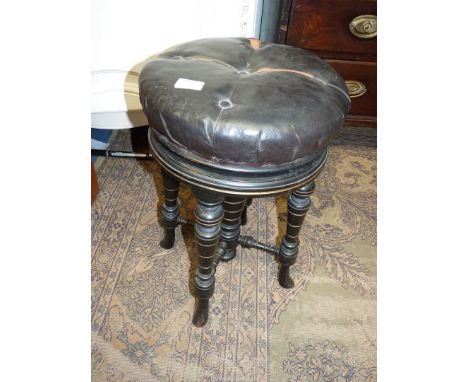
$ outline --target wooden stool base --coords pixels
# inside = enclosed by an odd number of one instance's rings
[[[283,288],[294,288],[294,282],[290,275],[290,268],[296,261],[299,248],[299,232],[311,203],[309,195],[314,191],[315,185],[314,180],[289,194],[288,201],[288,210],[287,229],[280,246],[270,243],[263,243],[256,240],[251,236],[240,235],[241,231],[242,218],[245,222],[248,199],[235,196],[226,196],[199,188],[192,188],[198,202],[195,214],[196,222],[188,221],[180,217],[177,199],[179,182],[167,172],[163,172],[164,186],[163,221],[165,234],[160,244],[163,249],[171,248],[174,244],[176,227],[180,224],[188,224],[194,226],[198,250],[198,261],[195,279],[196,302],[192,322],[197,327],[202,327],[207,323],[209,315],[209,300],[214,292],[216,269],[220,261],[226,262],[235,258],[238,244],[244,248],[254,248],[262,250],[273,255],[279,264],[278,281]]]

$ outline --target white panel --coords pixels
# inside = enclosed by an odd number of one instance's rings
[[[96,0],[92,0],[92,93],[91,101],[93,113],[100,113],[92,116],[93,128],[119,128],[114,124],[122,122],[122,127],[132,126],[132,120],[136,123],[145,123],[141,116],[135,117],[141,109],[138,98],[137,75],[145,59],[173,45],[200,38],[234,36],[257,37],[255,31],[255,13],[257,0]],[[122,112],[131,110],[134,117],[122,120]],[[109,127],[106,127],[106,115],[109,119]],[[111,113],[116,113],[115,119]]]

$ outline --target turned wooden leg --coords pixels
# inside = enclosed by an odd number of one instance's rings
[[[221,221],[223,217],[223,208],[222,204],[223,196],[199,189],[192,190],[199,201],[195,213],[196,222],[194,230],[197,242],[198,254],[198,263],[195,278],[195,290],[197,298],[195,310],[192,323],[198,327],[204,326],[208,320],[209,304],[209,298],[214,294],[215,280],[215,269],[214,262],[215,254],[221,231]]]
[[[288,198],[287,230],[285,235],[282,240],[278,257],[277,258],[280,264],[279,268],[278,279],[279,284],[285,288],[292,288],[294,284],[289,272],[291,266],[296,262],[298,251],[299,241],[298,236],[304,220],[311,203],[309,195],[312,194],[315,188],[315,184],[312,180],[312,182],[291,193]]]
[[[221,225],[221,240],[218,249],[221,260],[226,261],[230,260],[236,256],[237,241],[240,234],[240,224],[241,226],[240,218],[243,213],[246,200],[245,198],[229,197],[225,197],[223,204],[224,216]]]
[[[241,225],[243,226],[247,224],[247,212],[248,208],[252,203],[252,198],[248,198],[250,199],[247,199],[244,207],[242,212],[241,219]]]
[[[160,246],[165,249],[169,249],[174,246],[175,236],[175,229],[178,225],[179,207],[177,200],[179,189],[179,181],[165,171],[162,172],[163,178],[164,193],[163,214],[164,236],[160,243]]]

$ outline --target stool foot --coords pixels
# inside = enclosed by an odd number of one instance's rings
[[[280,265],[279,268],[278,277],[278,281],[280,285],[284,288],[289,289],[294,287],[294,281],[291,277],[289,271],[290,273],[290,267],[288,266]]]
[[[220,240],[217,250],[217,255],[221,261],[226,262],[230,260],[235,257],[236,253],[236,252],[235,248],[234,251],[230,250],[228,252],[227,247],[227,243],[224,241]]]
[[[288,200],[288,207],[287,228],[285,236],[283,238],[277,258],[280,265],[278,276],[278,281],[281,286],[285,288],[291,288],[294,286],[294,282],[290,276],[290,268],[296,261],[298,252],[299,242],[298,236],[306,215],[311,204],[310,196],[316,187],[314,181],[296,190],[289,195]]]
[[[252,198],[248,198],[250,199],[247,199],[243,210],[242,212],[241,219],[241,224],[242,226],[246,225],[248,220],[247,217],[247,212],[248,208],[252,203]]]
[[[160,246],[165,249],[169,249],[174,246],[175,238],[175,229],[179,223],[178,221],[179,217],[179,207],[177,199],[179,190],[179,182],[172,176],[164,171],[162,172],[163,178],[164,194],[163,213],[164,236],[160,243]]]
[[[209,315],[209,300],[207,299],[197,299],[192,321],[193,325],[197,327],[203,327],[207,323]]]
[[[194,231],[197,242],[198,262],[195,278],[196,307],[192,321],[195,326],[200,327],[205,325],[208,319],[209,303],[209,298],[214,294],[215,280],[215,261],[216,251],[221,233],[221,222],[223,215],[222,196],[200,189],[194,188],[193,191],[198,200],[197,207],[195,213],[196,222]]]
[[[226,262],[231,260],[235,257],[237,253],[236,249],[228,251],[228,250],[223,251],[222,255],[220,257],[221,261]]]
[[[166,228],[165,230],[163,239],[160,242],[160,247],[164,249],[169,249],[173,248],[175,241],[175,229],[168,229]]]

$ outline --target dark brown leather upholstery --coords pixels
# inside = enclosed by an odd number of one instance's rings
[[[227,165],[237,167],[266,168],[294,164],[310,158],[326,145],[339,129],[351,105],[344,81],[331,67],[314,54],[297,48],[242,38],[215,38],[193,41],[170,48],[145,65],[139,79],[140,99],[151,128],[150,138],[155,139],[172,151],[188,159],[210,166]],[[176,88],[175,85],[180,78],[203,82],[201,90]]]

